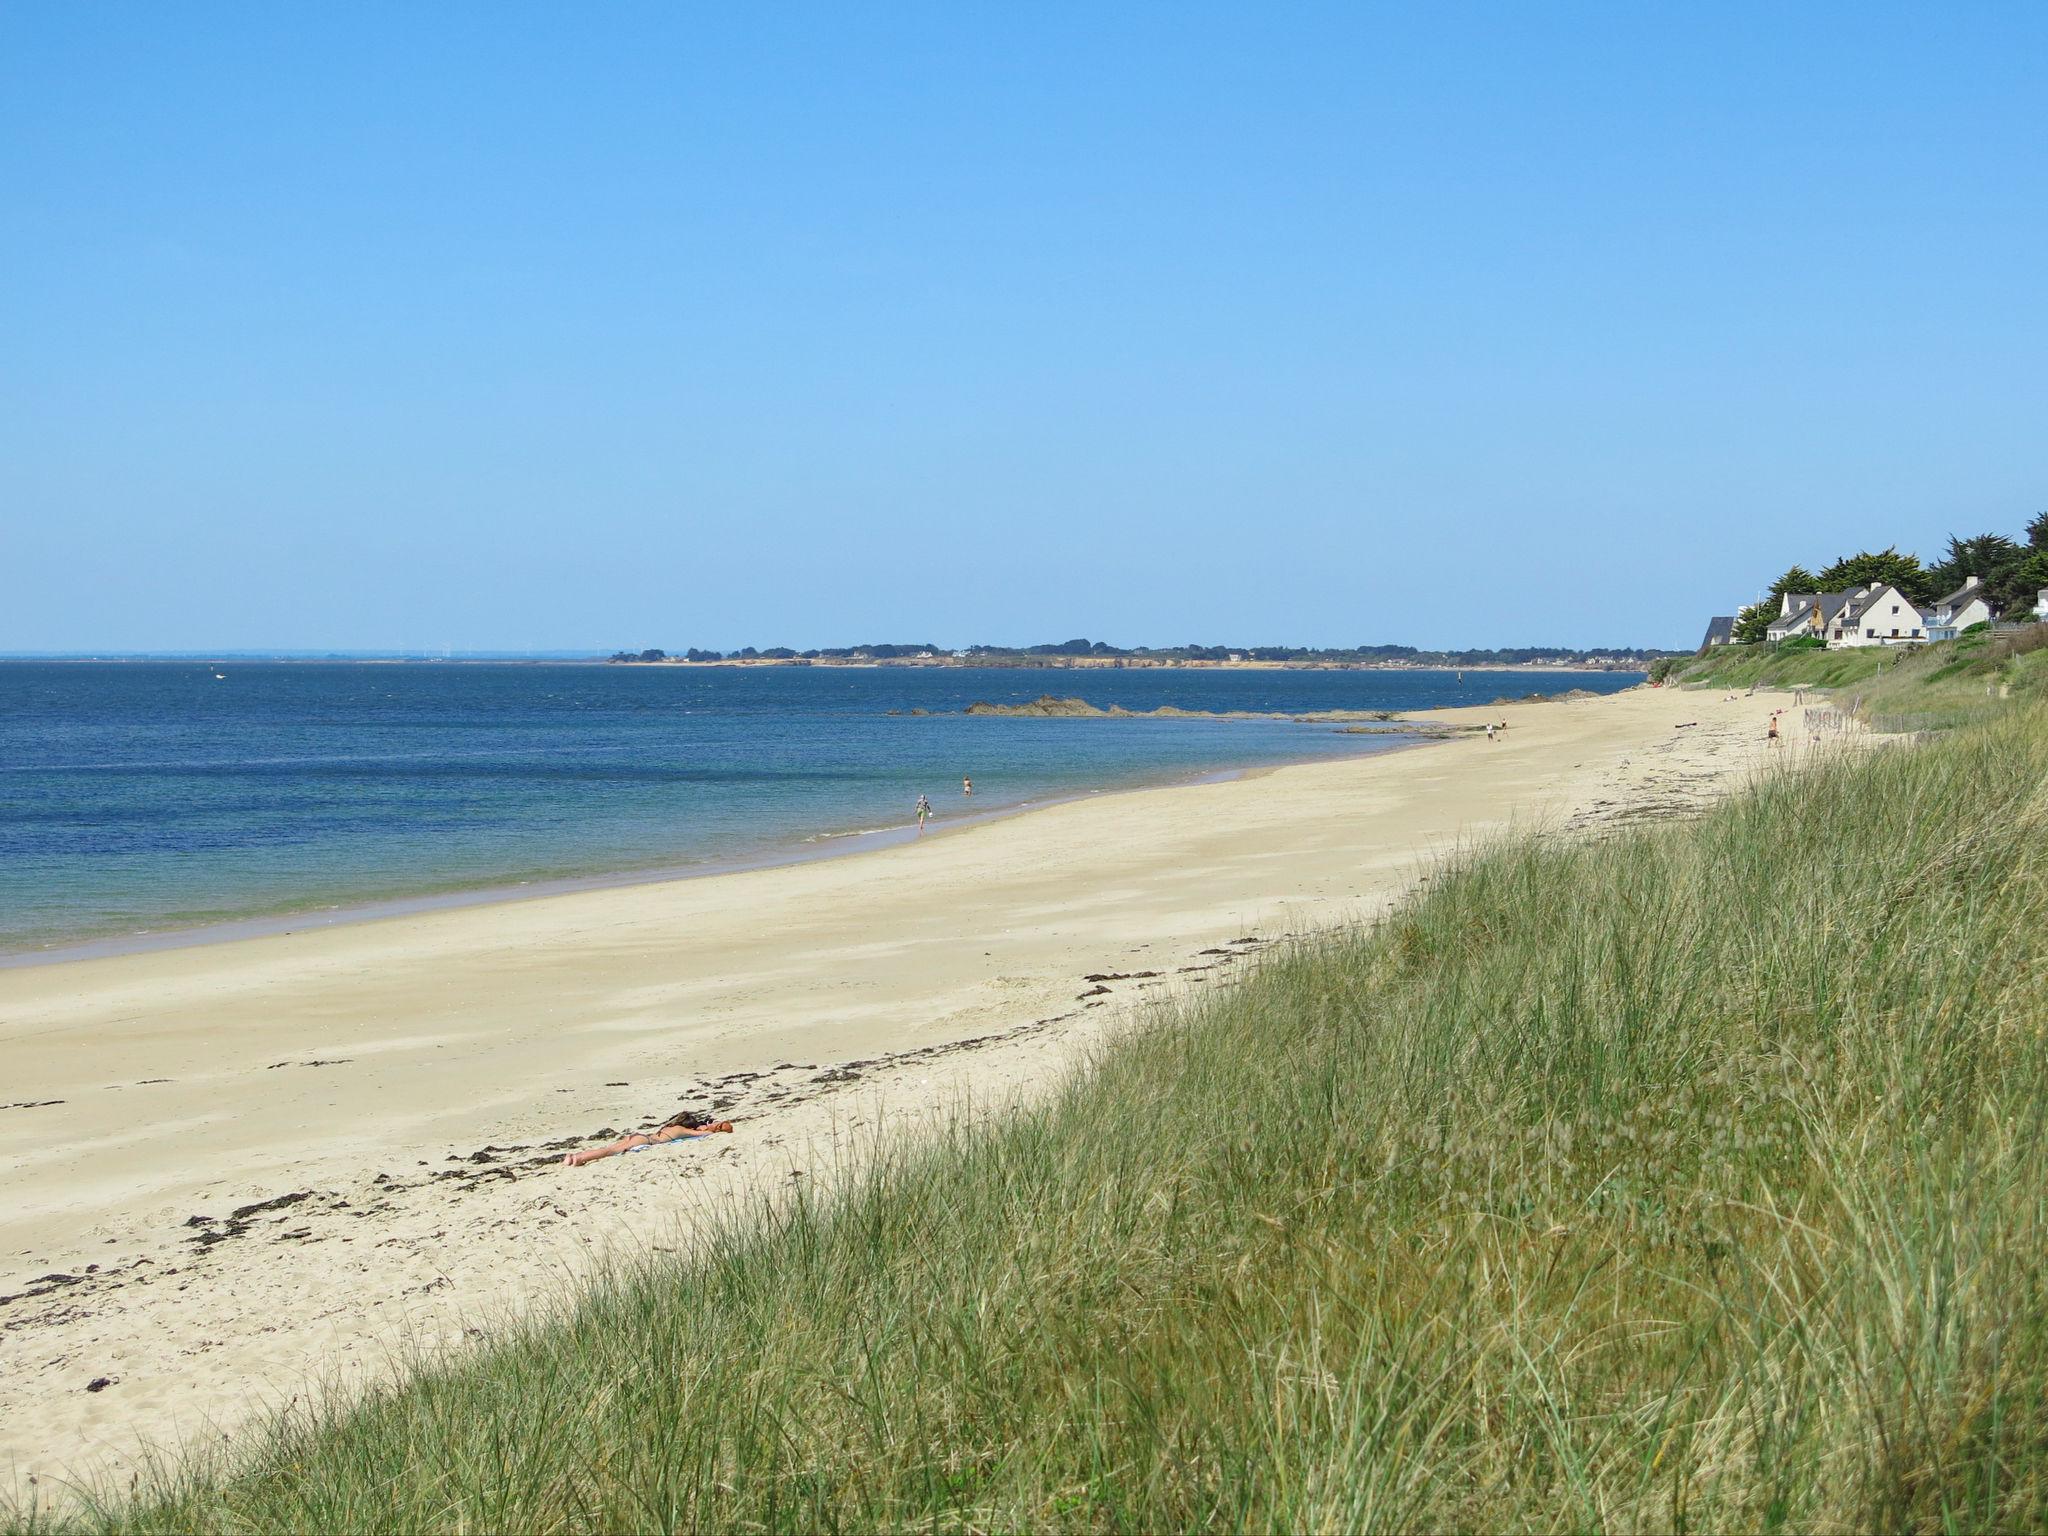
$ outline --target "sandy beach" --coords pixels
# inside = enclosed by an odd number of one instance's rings
[[[1504,737],[1464,736],[1378,756],[1289,767],[1246,779],[1092,798],[839,859],[0,973],[0,1467],[47,1488],[69,1473],[120,1473],[143,1446],[216,1443],[265,1408],[376,1377],[398,1347],[439,1347],[485,1334],[568,1289],[598,1261],[676,1245],[711,1203],[845,1175],[865,1138],[1020,1103],[1151,1002],[1221,983],[1287,934],[1376,917],[1445,852],[1510,824],[1578,832],[1693,808],[1804,748],[1766,749],[1765,720],[1785,696],[1735,698],[1640,688],[1606,698],[1435,713],[1445,723],[1507,718]],[[560,1153],[686,1107],[716,1108],[740,1122],[734,1136],[562,1170]]]

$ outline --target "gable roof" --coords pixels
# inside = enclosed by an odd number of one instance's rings
[[[1941,598],[1934,606],[1937,611],[1946,610],[1953,611],[1968,604],[1972,599],[1985,601],[1987,608],[1990,606],[1982,581],[1973,581]]]
[[[1858,620],[1871,611],[1887,593],[1897,598],[1903,607],[1916,615],[1925,617],[1927,611],[1909,598],[1894,585],[1889,583],[1878,583],[1851,594],[1852,600],[1841,613],[1844,623]]]
[[[1862,611],[1864,594],[1856,592],[1829,595],[1823,600],[1823,625],[1852,623]]]
[[[1835,593],[1790,594],[1791,608],[1768,627],[1773,631],[1811,627],[1811,612],[1817,604],[1822,628],[1832,623],[1853,600],[1863,596],[1866,590],[1861,588]]]
[[[1788,627],[1806,621],[1809,610],[1818,599],[1818,594],[1803,594],[1789,593],[1784,595],[1786,606],[1779,616],[1771,621],[1770,628]]]
[[[1734,624],[1734,616],[1715,616],[1710,618],[1706,633],[1702,643],[1702,648],[1717,643],[1727,643],[1732,640]]]

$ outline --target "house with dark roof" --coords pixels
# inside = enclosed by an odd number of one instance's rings
[[[1715,616],[1710,619],[1705,636],[1699,648],[1703,651],[1732,643],[1735,620],[1733,616]]]
[[[1962,587],[1939,600],[1930,611],[1927,629],[1929,638],[1943,640],[1955,638],[1961,631],[1979,623],[1988,623],[1997,615],[1984,596],[1980,577],[1969,575]]]
[[[1766,638],[1773,643],[1807,635],[1826,640],[1828,628],[1842,610],[1857,593],[1852,590],[1838,593],[1782,594],[1780,615],[1768,626]]]
[[[1831,620],[1826,641],[1831,648],[1923,642],[1929,618],[1914,602],[1889,584],[1875,583],[1853,596]]]

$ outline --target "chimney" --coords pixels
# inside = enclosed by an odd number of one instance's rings
[[[1965,590],[1977,587],[1980,583],[1980,578],[1973,574],[1967,576],[1964,585]]]

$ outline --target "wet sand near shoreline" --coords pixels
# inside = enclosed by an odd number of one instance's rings
[[[141,1445],[213,1444],[264,1409],[381,1377],[399,1345],[433,1349],[486,1335],[572,1287],[602,1261],[680,1245],[709,1207],[849,1176],[873,1136],[999,1113],[1030,1098],[1151,1003],[1222,984],[1287,934],[1375,917],[1446,851],[1511,823],[1590,832],[1694,808],[1803,746],[1767,749],[1764,723],[1781,696],[1735,698],[1641,688],[1602,698],[1443,711],[1420,717],[1456,725],[1506,717],[1502,740],[1472,734],[1395,753],[1287,767],[1249,778],[1081,800],[837,860],[433,912],[191,948],[0,972],[0,1464],[16,1478],[122,1474]],[[690,1106],[737,1119],[736,1134],[562,1170],[560,1154]]]

